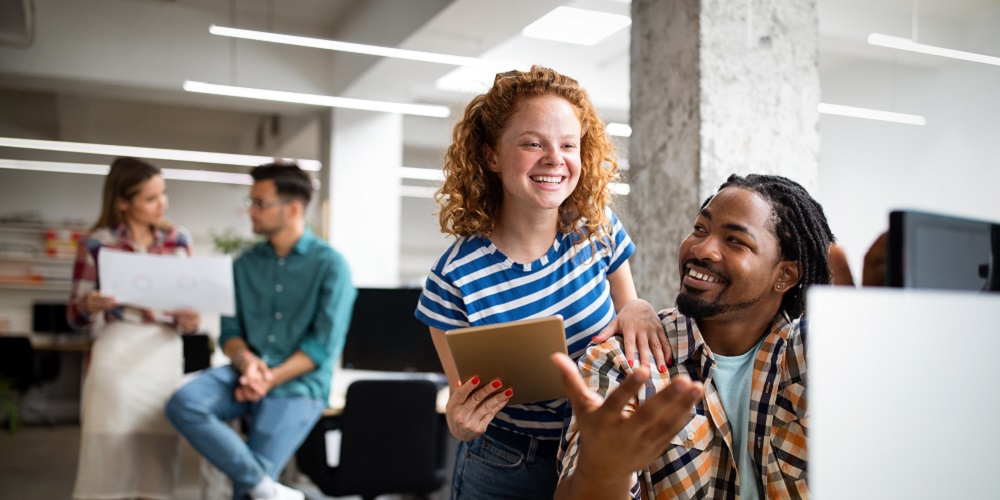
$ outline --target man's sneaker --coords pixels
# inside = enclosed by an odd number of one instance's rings
[[[251,500],[305,500],[304,493],[273,481],[270,477],[264,477],[249,493]]]
[[[286,486],[279,483],[274,483],[274,488],[275,494],[271,498],[275,500],[305,500],[305,496],[303,492]]]

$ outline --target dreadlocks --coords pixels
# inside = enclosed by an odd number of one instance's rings
[[[798,261],[799,280],[797,285],[784,294],[781,309],[793,319],[801,316],[805,311],[805,287],[812,284],[830,284],[830,275],[828,260],[829,248],[834,239],[821,205],[813,199],[800,184],[780,176],[750,174],[746,178],[732,174],[718,191],[728,187],[737,187],[757,193],[769,202],[773,211],[774,231],[779,240],[783,260]]]

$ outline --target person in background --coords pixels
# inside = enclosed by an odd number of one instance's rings
[[[855,286],[855,282],[845,253],[843,249],[840,245],[833,243],[830,248],[829,255],[829,260],[831,271],[831,284],[841,286]]]
[[[334,362],[343,348],[356,294],[345,259],[305,226],[304,214],[314,189],[311,178],[296,165],[270,164],[252,169],[253,184],[247,201],[254,232],[267,238],[243,254],[233,263],[236,299],[236,316],[221,318],[220,345],[233,364],[210,369],[177,390],[166,406],[166,415],[198,452],[232,480],[235,499],[304,499],[303,493],[276,482],[279,473],[320,417],[328,401]],[[246,442],[227,422],[248,415],[249,427]]]
[[[821,206],[799,184],[782,177],[766,175],[732,176],[706,201],[695,220],[691,234],[681,243],[677,267],[681,280],[676,309],[662,310],[660,316],[677,361],[663,374],[632,370],[617,337],[589,348],[577,367],[565,357],[556,357],[573,404],[573,415],[566,439],[557,499],[644,497],[649,498],[808,498],[806,334],[799,328],[805,309],[805,291],[810,285],[830,283],[829,248],[834,239]]]
[[[888,242],[888,230],[879,235],[869,248],[864,257],[863,265],[862,286],[868,287],[875,286],[886,286]]]
[[[414,315],[428,326],[452,390],[446,413],[449,429],[460,441],[452,481],[452,499],[552,498],[557,479],[556,453],[565,422],[566,399],[505,406],[518,387],[504,387],[502,380],[480,380],[477,375],[460,380],[444,335],[445,330],[560,314],[565,319],[568,353],[578,358],[595,335],[621,329],[632,364],[638,349],[641,363],[648,366],[650,349],[658,369],[666,371],[666,342],[653,308],[637,299],[628,260],[635,246],[611,208],[610,185],[617,177],[615,150],[586,92],[574,80],[549,69],[535,66],[531,70],[500,73],[489,91],[472,99],[456,127],[444,163],[445,182],[437,196],[442,231],[458,238],[432,268]],[[622,308],[635,308],[634,320],[607,328]]]
[[[195,333],[199,327],[199,313],[190,310],[166,312],[140,309],[117,303],[114,297],[102,294],[99,283],[98,256],[103,249],[184,257],[191,254],[191,241],[187,231],[168,222],[164,215],[168,204],[165,183],[159,168],[134,158],[118,158],[112,163],[104,183],[100,216],[88,234],[79,241],[67,314],[69,323],[76,329],[91,329],[95,339],[90,355],[90,364],[84,383],[81,407],[81,446],[73,497],[79,499],[106,499],[121,498],[172,499],[178,468],[179,438],[160,410],[183,377],[183,352],[180,334]]]

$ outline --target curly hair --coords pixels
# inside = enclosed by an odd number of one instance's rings
[[[828,256],[830,247],[835,238],[828,224],[823,208],[800,184],[780,176],[750,174],[746,178],[733,174],[720,186],[719,192],[728,187],[737,187],[757,193],[771,204],[773,212],[774,231],[779,241],[782,259],[798,262],[799,280],[797,285],[784,294],[780,308],[792,318],[799,318],[805,311],[805,287],[814,284],[830,284],[831,278]]]
[[[444,164],[445,182],[434,196],[440,207],[439,218],[442,232],[458,236],[491,236],[497,227],[503,200],[503,192],[500,177],[486,166],[486,147],[495,148],[511,117],[517,110],[520,102],[531,98],[551,95],[563,98],[573,106],[581,123],[581,168],[579,181],[573,192],[560,206],[559,231],[563,233],[575,232],[582,238],[589,234],[596,234],[602,243],[611,232],[610,223],[604,209],[613,200],[608,185],[618,179],[616,148],[606,134],[604,124],[598,115],[588,95],[575,80],[544,67],[533,66],[530,71],[513,71],[497,74],[493,85],[487,93],[476,96],[467,106],[463,117],[453,129],[453,142],[446,152]]]

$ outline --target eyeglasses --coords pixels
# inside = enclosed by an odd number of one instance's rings
[[[289,201],[280,199],[276,200],[262,200],[248,197],[244,200],[244,204],[247,208],[252,209],[261,210],[269,208],[273,206],[289,204]]]

